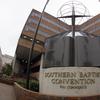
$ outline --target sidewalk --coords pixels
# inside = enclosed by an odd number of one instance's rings
[[[13,86],[1,83],[0,84],[0,100],[16,100],[16,98]]]

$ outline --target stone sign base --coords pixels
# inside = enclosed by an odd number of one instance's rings
[[[42,69],[40,72],[40,93],[48,95],[60,96],[65,97],[84,97],[98,95],[100,94],[100,68],[94,67],[51,67],[53,68]]]
[[[48,95],[42,94],[28,90],[23,88],[19,85],[16,83],[15,84],[15,89],[17,100],[100,100],[100,95],[85,97],[60,97]]]

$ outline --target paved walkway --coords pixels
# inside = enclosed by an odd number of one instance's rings
[[[14,90],[13,86],[8,85],[1,83],[0,84],[0,100],[16,100],[15,97],[16,99]]]

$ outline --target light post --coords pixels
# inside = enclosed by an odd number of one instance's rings
[[[32,38],[32,43],[29,53],[29,57],[27,67],[27,77],[26,84],[26,88],[29,89],[29,85],[30,75],[30,71],[31,65],[32,55],[34,52],[34,47],[36,38],[38,31],[42,18],[44,12],[47,5],[49,1],[50,0],[47,0],[47,1],[44,7],[40,17],[39,20],[35,33],[33,40]]]

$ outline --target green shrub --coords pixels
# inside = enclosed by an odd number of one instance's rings
[[[39,84],[38,80],[30,80],[29,83],[29,89],[33,91],[38,92],[39,90]],[[17,83],[23,87],[26,88],[26,80],[17,80]]]
[[[30,90],[34,91],[39,92],[39,82],[36,80],[30,80]]]
[[[22,79],[15,81],[20,85],[25,88],[26,86],[26,81],[24,80],[20,80]]]
[[[9,64],[5,64],[5,65],[2,69],[2,73],[5,75],[10,76],[12,73],[12,66]]]

